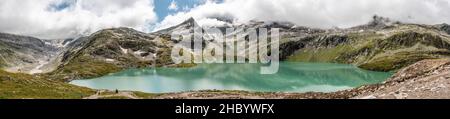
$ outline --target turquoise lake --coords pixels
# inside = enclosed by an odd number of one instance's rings
[[[76,85],[96,89],[100,89],[138,91],[153,93],[157,93],[178,92],[215,89],[220,90],[240,90],[262,92],[331,92],[354,88],[362,85],[379,83],[384,81],[393,74],[389,72],[377,72],[360,69],[352,65],[342,64],[319,63],[280,62],[279,73],[267,75],[263,75],[259,73],[261,65],[257,64],[203,64],[190,68],[163,68],[131,69],[97,78],[84,80],[75,80],[69,83]]]

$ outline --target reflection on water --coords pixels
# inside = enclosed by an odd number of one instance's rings
[[[355,66],[343,64],[283,62],[280,65],[279,73],[267,75],[259,74],[261,65],[257,64],[202,64],[192,68],[182,68],[132,69],[102,77],[88,80],[77,80],[70,82],[73,84],[98,89],[112,89],[139,91],[155,93],[188,91],[197,90],[215,89],[222,90],[242,90],[268,92],[331,92],[346,89],[348,89],[367,84],[379,83],[390,77],[393,73],[368,71],[356,68]]]

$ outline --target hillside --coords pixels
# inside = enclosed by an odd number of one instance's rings
[[[450,91],[450,59],[437,59],[433,60],[423,60],[401,69],[393,76],[383,83],[363,86],[354,89],[339,91],[338,92],[324,93],[311,92],[305,93],[282,93],[278,92],[268,93],[262,93],[242,91],[230,91],[210,90],[189,92],[173,93],[168,93],[153,97],[159,99],[425,99],[446,99],[450,98],[448,94]]]
[[[41,39],[24,36],[2,33],[0,35],[0,76],[1,82],[0,91],[5,93],[0,94],[0,98],[72,98],[101,97],[93,90],[72,85],[65,83],[72,80],[98,77],[130,68],[156,67],[178,67],[193,66],[193,64],[174,65],[170,57],[171,49],[175,43],[180,42],[169,39],[172,32],[193,32],[197,22],[191,18],[178,25],[152,33],[144,33],[128,28],[113,28],[101,30],[90,35],[78,38],[58,40]],[[396,71],[403,73],[401,69],[424,59],[444,59],[450,57],[450,44],[449,25],[445,24],[433,25],[409,24],[395,21],[380,17],[374,17],[373,21],[367,24],[345,29],[321,29],[298,26],[288,22],[264,21],[253,21],[243,24],[235,24],[218,28],[222,30],[230,27],[243,28],[281,28],[280,55],[283,61],[308,62],[324,62],[353,64],[364,69],[379,71]],[[367,88],[357,89],[345,92],[328,93],[280,94],[264,94],[235,91],[202,91],[194,93],[189,92],[188,95],[216,94],[229,93],[238,95],[242,94],[255,95],[265,98],[281,97],[290,98],[350,98],[371,91],[375,91],[374,85]],[[177,97],[178,93],[162,95],[158,98]],[[242,33],[246,34],[246,31],[237,31],[233,34]],[[203,44],[213,43],[204,40]],[[206,36],[214,36],[214,34],[206,34]],[[372,95],[378,98],[384,96]],[[136,93],[144,95],[148,94]]]
[[[172,27],[153,33],[144,33],[128,28],[114,28],[101,30],[89,36],[78,39],[70,44],[61,52],[54,64],[58,64],[58,68],[47,75],[51,79],[66,81],[76,79],[96,77],[119,71],[123,69],[134,68],[170,66],[182,67],[185,66],[190,66],[190,64],[186,64],[174,65],[170,57],[171,49],[177,41],[171,41],[169,33],[176,32],[188,31],[192,28],[194,28],[195,21],[193,19],[189,19],[179,25]]]
[[[40,72],[41,68],[45,64],[53,57],[56,55],[59,50],[59,48],[52,45],[48,42],[36,38],[25,36],[16,35],[3,33],[0,33],[0,68],[12,72],[35,73]]]
[[[95,91],[91,89],[75,86],[62,82],[49,80],[42,77],[25,74],[19,73],[10,73],[0,70],[0,99],[8,98],[9,99],[47,99],[51,98],[51,99],[55,98],[62,99],[80,99],[86,97],[95,93]]]
[[[450,56],[450,36],[445,31],[433,26],[413,24],[401,24],[403,23],[388,24],[381,21],[376,22],[372,21],[370,24],[364,25],[348,29],[341,29],[326,33],[311,34],[303,38],[297,38],[283,37],[286,39],[294,39],[281,45],[282,54],[282,58],[289,61],[316,62],[329,62],[354,64],[364,69],[380,71],[389,71],[396,70],[424,59],[446,58]]]
[[[400,70],[392,77],[385,82],[382,86],[378,86],[377,90],[373,91],[365,92],[353,98],[368,99],[374,98],[391,99],[422,99],[426,98],[433,99],[446,99],[450,98],[450,95],[448,95],[450,92],[449,88],[450,86],[450,59],[439,59],[437,60],[426,60],[418,62],[405,68]]]
[[[432,25],[407,24],[389,20],[389,19],[375,16],[372,21],[367,24],[345,29],[319,29],[297,26],[288,22],[258,21],[251,21],[246,24],[236,24],[232,26],[217,27],[220,29],[225,29],[230,27],[243,28],[280,28],[281,32],[281,44],[280,48],[282,60],[290,61],[313,62],[325,62],[354,64],[364,69],[380,71],[390,71],[398,69],[424,59],[447,58],[450,54],[450,37],[448,33],[448,24]],[[4,37],[0,45],[5,52],[0,53],[7,59],[0,60],[0,65],[6,70],[11,71],[11,69],[30,70],[36,69],[45,70],[57,75],[64,74],[67,79],[100,76],[123,69],[141,67],[164,66],[171,66],[172,62],[169,56],[172,47],[177,41],[173,41],[169,38],[172,32],[192,32],[197,23],[191,18],[178,25],[152,33],[144,33],[128,28],[116,28],[101,30],[89,36],[79,38],[68,41],[64,41],[65,47],[59,47],[35,38],[20,36],[14,36],[21,41],[19,46],[11,43],[14,35],[1,35]],[[246,31],[237,31],[233,34],[243,33],[246,34]],[[210,42],[204,40],[203,44],[209,44]],[[32,71],[23,71],[26,73],[32,73]]]
[[[82,77],[92,77],[99,76],[118,71],[123,68],[141,67],[152,66],[154,57],[156,53],[157,44],[154,42],[155,36],[150,35],[127,28],[118,28],[116,29],[107,29],[99,31],[87,37],[80,38],[73,42],[63,51],[59,54],[58,59],[55,63],[59,64],[57,69],[50,73],[56,75],[64,75],[62,76],[58,76],[58,78],[72,79]]]

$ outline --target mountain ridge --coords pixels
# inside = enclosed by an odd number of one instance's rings
[[[373,70],[388,71],[397,69],[421,59],[436,58],[447,56],[449,48],[445,49],[449,43],[448,30],[450,29],[447,24],[431,25],[407,24],[402,23],[378,16],[374,16],[372,21],[366,24],[346,29],[319,29],[297,26],[288,22],[277,22],[255,21],[236,26],[242,28],[276,28],[281,27],[281,60],[296,61],[323,62],[330,62],[354,64],[362,68]],[[66,65],[78,56],[101,62],[113,66],[117,69],[136,67],[142,67],[171,65],[170,54],[170,50],[177,41],[173,41],[169,38],[171,33],[185,31],[193,32],[193,28],[198,25],[194,18],[190,18],[177,25],[151,33],[145,33],[129,28],[120,27],[100,30],[88,36],[82,37],[75,39],[66,39],[58,43],[63,45],[50,45],[44,40],[32,38],[42,44],[49,47],[53,51],[50,58],[45,58],[47,64],[41,67],[48,68],[44,73],[62,69]],[[403,65],[390,67],[378,67],[379,63],[386,63],[383,57],[388,58],[393,55],[398,57],[398,52],[406,53],[400,50],[412,50],[412,53],[404,54],[407,60],[410,55],[413,60],[409,61]],[[0,66],[6,67],[11,65],[4,60],[0,60]],[[388,62],[386,65],[392,65],[401,61]],[[31,38],[33,37],[29,37],[15,36],[19,38]],[[56,46],[65,46],[60,49]],[[3,57],[6,52],[0,53]],[[45,53],[42,49],[39,53]],[[432,41],[422,40],[424,39],[429,39]],[[419,50],[428,49],[423,52]],[[224,29],[227,27],[219,27]]]
[[[170,39],[170,33],[182,31],[192,32],[196,23],[194,19],[189,19],[184,22],[159,32],[145,33],[129,28],[120,27],[100,30],[88,36],[70,39],[62,39],[53,42],[43,39],[4,33],[0,33],[0,81],[0,90],[6,93],[0,93],[0,98],[71,98],[102,97],[102,93],[112,93],[107,91],[100,91],[68,84],[70,80],[85,79],[103,76],[130,68],[161,67],[190,67],[196,64],[174,65],[170,57],[171,49],[177,41]],[[428,59],[445,59],[450,58],[450,45],[449,24],[429,25],[401,23],[377,17],[375,19],[367,24],[345,29],[321,29],[298,26],[287,23],[277,22],[255,21],[251,23],[238,25],[239,28],[272,28],[281,26],[280,53],[281,61],[324,62],[352,64],[361,68],[376,71],[389,71],[398,72],[387,83],[364,86],[350,90],[331,93],[256,93],[236,91],[205,91],[165,94],[158,96],[136,92],[127,92],[131,95],[141,95],[152,98],[183,98],[187,95],[196,96],[209,95],[201,98],[215,98],[214,95],[224,98],[232,98],[236,97],[245,98],[251,96],[258,98],[389,98],[394,97],[405,98],[389,91],[396,89],[394,84],[402,86],[402,82],[413,82],[415,87],[420,86],[413,80],[408,78],[421,76],[409,74],[423,70],[412,64],[418,62],[421,66],[429,66]],[[434,75],[435,70],[429,70],[427,75]],[[445,71],[448,71],[448,61],[446,61]],[[238,31],[234,34],[241,33],[247,33],[244,31]],[[230,26],[225,26],[218,29],[223,29]],[[382,89],[391,89],[386,92]],[[429,94],[419,92],[418,94]],[[435,89],[429,86],[426,88]]]

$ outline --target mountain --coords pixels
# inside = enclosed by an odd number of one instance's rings
[[[55,46],[48,42],[37,38],[30,37],[17,35],[2,33],[0,33],[0,67],[8,71],[13,72],[19,72],[34,73],[41,72],[40,69],[45,64],[51,60],[51,58],[55,56],[61,48]]]
[[[440,30],[445,32],[450,35],[450,25],[444,23],[444,24],[435,25],[436,28]]]
[[[165,43],[171,42],[163,38],[158,38],[158,36],[141,32],[128,28],[113,28],[111,29],[106,29],[96,32],[89,36],[77,39],[69,44],[67,46],[59,55],[55,64],[58,64],[58,68],[51,73],[57,75],[63,75],[57,77],[62,77],[66,79],[81,78],[100,76],[126,68],[153,67],[157,63],[162,65],[168,62],[158,59],[164,58],[169,56],[168,52],[168,45]]]
[[[34,75],[19,73],[12,73],[0,70],[0,99],[59,99],[79,99],[95,94],[95,90],[84,87],[75,86],[67,83],[53,80],[49,80],[45,77],[38,76]]]
[[[369,23],[345,29],[320,29],[297,26],[292,23],[276,21],[259,21],[253,20],[243,24],[234,24],[230,26],[218,27],[220,29],[224,29],[228,27],[232,27],[236,29],[280,28],[280,54],[281,60],[308,62],[327,62],[353,64],[364,69],[379,71],[390,71],[399,69],[424,59],[446,58],[450,57],[450,37],[448,33],[448,25],[444,24],[438,25],[428,25],[403,23],[375,15]],[[230,35],[241,33],[248,34],[248,31],[237,30]],[[244,53],[239,55],[245,56]]]
[[[387,20],[382,18],[374,17],[374,21],[362,26],[325,33],[310,34],[308,37],[302,38],[282,44],[282,57],[284,60],[295,61],[318,62],[330,62],[354,64],[364,69],[380,71],[390,71],[398,69],[424,59],[447,58],[450,56],[450,37],[443,29],[437,29],[433,26],[429,25],[409,24],[402,24],[398,22],[394,22],[394,24],[384,24]]]
[[[154,33],[161,35],[169,35],[173,33],[174,32],[189,32],[193,33],[194,29],[192,28],[199,27],[200,27],[197,22],[196,22],[194,18],[190,17],[192,18],[190,18],[179,24],[168,28],[157,31]]]
[[[401,22],[392,20],[388,18],[383,17],[375,15],[374,15],[369,23],[350,28],[352,30],[380,30],[384,29],[388,27],[395,26],[401,24]]]
[[[321,29],[298,26],[292,23],[276,21],[260,21],[252,20],[247,23],[216,27],[224,32],[226,28],[244,29],[253,28],[280,28],[280,52],[281,60],[288,61],[345,63],[352,64],[364,69],[380,71],[392,71],[411,64],[423,59],[446,58],[450,56],[450,37],[448,33],[449,26],[445,24],[435,25],[407,24],[374,15],[372,21],[366,24],[346,29]],[[197,25],[195,19],[191,18],[172,27],[151,33],[144,33],[128,28],[114,28],[101,30],[88,36],[70,39],[52,40],[43,40],[30,37],[7,34],[0,34],[0,47],[1,53],[0,66],[10,72],[19,69],[26,73],[43,73],[50,72],[51,79],[67,80],[100,76],[119,71],[123,69],[132,68],[162,66],[174,66],[170,57],[171,49],[177,41],[170,39],[170,34],[178,32],[184,32],[193,33]],[[249,34],[244,30],[237,30],[230,35],[241,33]],[[202,41],[204,46],[214,42]],[[214,34],[203,34],[207,37],[214,37]],[[238,54],[238,56],[245,56],[245,54]]]

